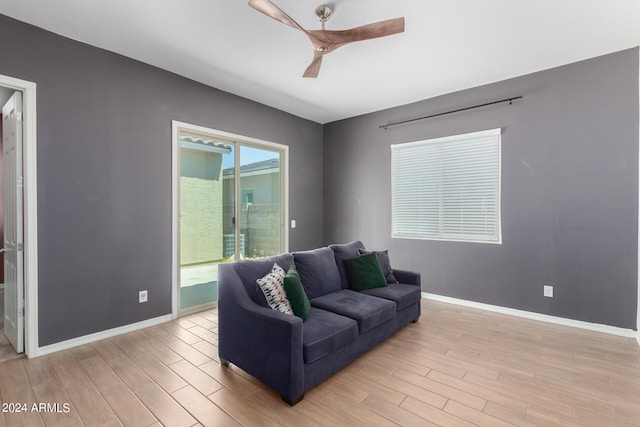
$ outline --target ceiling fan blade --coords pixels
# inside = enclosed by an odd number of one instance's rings
[[[282,10],[268,0],[249,0],[249,6],[262,13],[280,22],[293,28],[297,29],[306,33],[306,30],[302,27]]]
[[[347,30],[313,30],[308,32],[315,38],[332,44],[339,44],[343,45],[349,43],[383,37],[404,32],[405,26],[405,22],[404,17],[392,19],[369,24]]]
[[[308,78],[315,78],[318,76],[322,62],[323,55],[321,54],[317,54],[313,56],[315,57],[311,63],[305,71],[303,75],[303,77]]]
[[[306,30],[288,15],[269,0],[249,0],[249,6],[273,19],[293,28],[304,32],[310,40],[314,49],[314,57],[311,63],[304,72],[303,77],[314,78],[318,76],[322,62],[322,57],[326,54],[331,52],[349,43],[387,36],[399,33],[404,32],[405,24],[404,17],[387,20],[365,25],[347,30],[314,30],[310,31]],[[322,16],[318,15],[323,22],[323,26],[331,11],[329,8],[329,14]]]

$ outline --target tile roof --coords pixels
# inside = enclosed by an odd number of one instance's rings
[[[242,173],[259,171],[262,170],[275,169],[280,167],[280,161],[279,156],[275,158],[265,160],[243,165],[240,166],[240,172]],[[235,167],[231,167],[223,170],[223,175],[231,175],[235,173]]]

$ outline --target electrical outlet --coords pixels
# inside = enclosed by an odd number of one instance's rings
[[[141,290],[143,291],[139,291],[139,303],[144,303],[148,301],[148,291],[146,290]]]
[[[553,298],[553,286],[551,285],[544,285],[543,295],[546,297]]]

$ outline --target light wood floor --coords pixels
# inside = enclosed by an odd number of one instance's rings
[[[222,368],[217,359],[217,312],[211,310],[162,325],[34,359],[17,359],[0,364],[0,400],[4,403],[27,403],[28,413],[0,413],[0,426],[29,425],[73,426],[77,425],[186,426],[198,425],[373,426],[413,425],[481,426],[566,426],[581,425],[604,426],[640,426],[640,350],[635,340],[547,324],[424,300],[421,322],[409,326],[314,389],[295,407],[287,406],[278,395],[236,367]],[[33,402],[59,404],[58,412],[30,412]]]

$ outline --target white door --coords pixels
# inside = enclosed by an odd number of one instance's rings
[[[22,92],[15,92],[2,109],[3,131],[3,156],[4,248],[4,279],[5,287],[4,310],[4,333],[18,353],[24,352],[24,316],[23,309],[24,305],[23,270],[23,225],[22,206],[23,202],[22,189]]]

